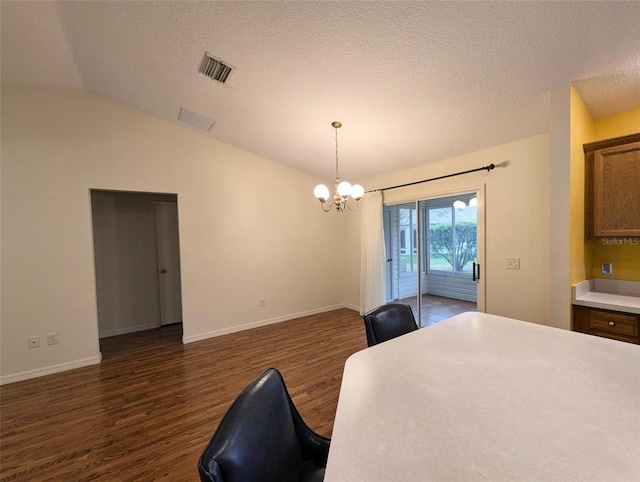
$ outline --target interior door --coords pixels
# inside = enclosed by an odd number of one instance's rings
[[[177,204],[173,203],[156,203],[155,207],[158,274],[159,304],[161,325],[165,325],[182,322],[180,263],[179,236],[179,230]]]

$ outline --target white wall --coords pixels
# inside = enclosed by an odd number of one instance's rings
[[[382,188],[476,168],[493,163],[497,165],[506,161],[507,165],[499,167],[489,172],[484,171],[384,192],[384,204],[392,204],[407,200],[424,198],[456,191],[472,190],[485,184],[485,236],[486,256],[483,274],[486,278],[486,312],[543,324],[553,324],[550,318],[549,284],[549,135],[545,134],[498,146],[411,170],[403,171],[387,176],[368,180],[363,183],[366,189]],[[351,235],[347,252],[355,254],[347,257],[348,269],[347,304],[357,304],[359,280],[353,273],[358,273],[359,261],[355,223],[360,221],[351,217],[346,228]],[[521,270],[506,270],[506,257],[520,257]]]
[[[184,330],[186,342],[344,305],[343,285],[335,279],[344,267],[344,251],[333,245],[335,239],[343,240],[345,216],[323,214],[311,192],[319,180],[250,153],[88,93],[2,86],[1,269],[1,383],[9,382],[97,362],[99,358],[98,332],[91,218],[90,189],[177,193],[179,204]],[[41,348],[28,349],[27,338],[36,335],[41,337]],[[57,331],[60,344],[47,346],[46,334]],[[266,307],[259,307],[259,298],[266,298]]]
[[[571,86],[568,84],[551,89],[550,97],[551,116],[550,129],[551,134],[549,174],[550,180],[550,259],[551,275],[549,280],[550,288],[550,309],[554,326],[569,328],[571,304],[570,293],[570,232],[571,228],[570,211],[570,190],[571,110]]]

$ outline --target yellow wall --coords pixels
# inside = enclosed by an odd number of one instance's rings
[[[611,278],[625,280],[629,280],[640,281],[640,237],[632,237],[628,238],[605,238],[588,241],[592,246],[592,277]],[[604,262],[614,262],[613,274],[609,276],[601,274],[601,264]],[[627,243],[625,244],[612,244],[614,243]]]
[[[570,104],[571,113],[570,130],[570,236],[570,281],[572,285],[580,282],[590,277],[591,257],[591,246],[584,241],[584,233],[585,221],[584,217],[585,203],[584,185],[585,181],[584,174],[585,170],[583,144],[593,141],[595,133],[594,122],[574,87],[571,85]]]
[[[598,119],[594,121],[595,129],[595,137],[594,141],[603,140],[628,135],[640,133],[640,108],[614,115]]]
[[[585,244],[591,252],[591,277],[609,277],[601,274],[601,262],[614,262],[614,268],[612,278],[619,279],[640,281],[640,237],[636,238],[606,238],[589,241]],[[633,110],[599,119],[594,121],[594,141],[618,137],[633,134],[640,133],[640,109]]]

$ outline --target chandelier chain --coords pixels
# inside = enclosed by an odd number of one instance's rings
[[[338,159],[338,128],[336,125],[335,130],[335,135],[336,155],[336,181],[340,180],[339,179]]]

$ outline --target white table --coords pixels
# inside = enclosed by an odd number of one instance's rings
[[[345,366],[325,478],[326,482],[513,480],[550,481],[640,481],[640,346],[496,316],[469,312],[359,352],[350,357]]]

